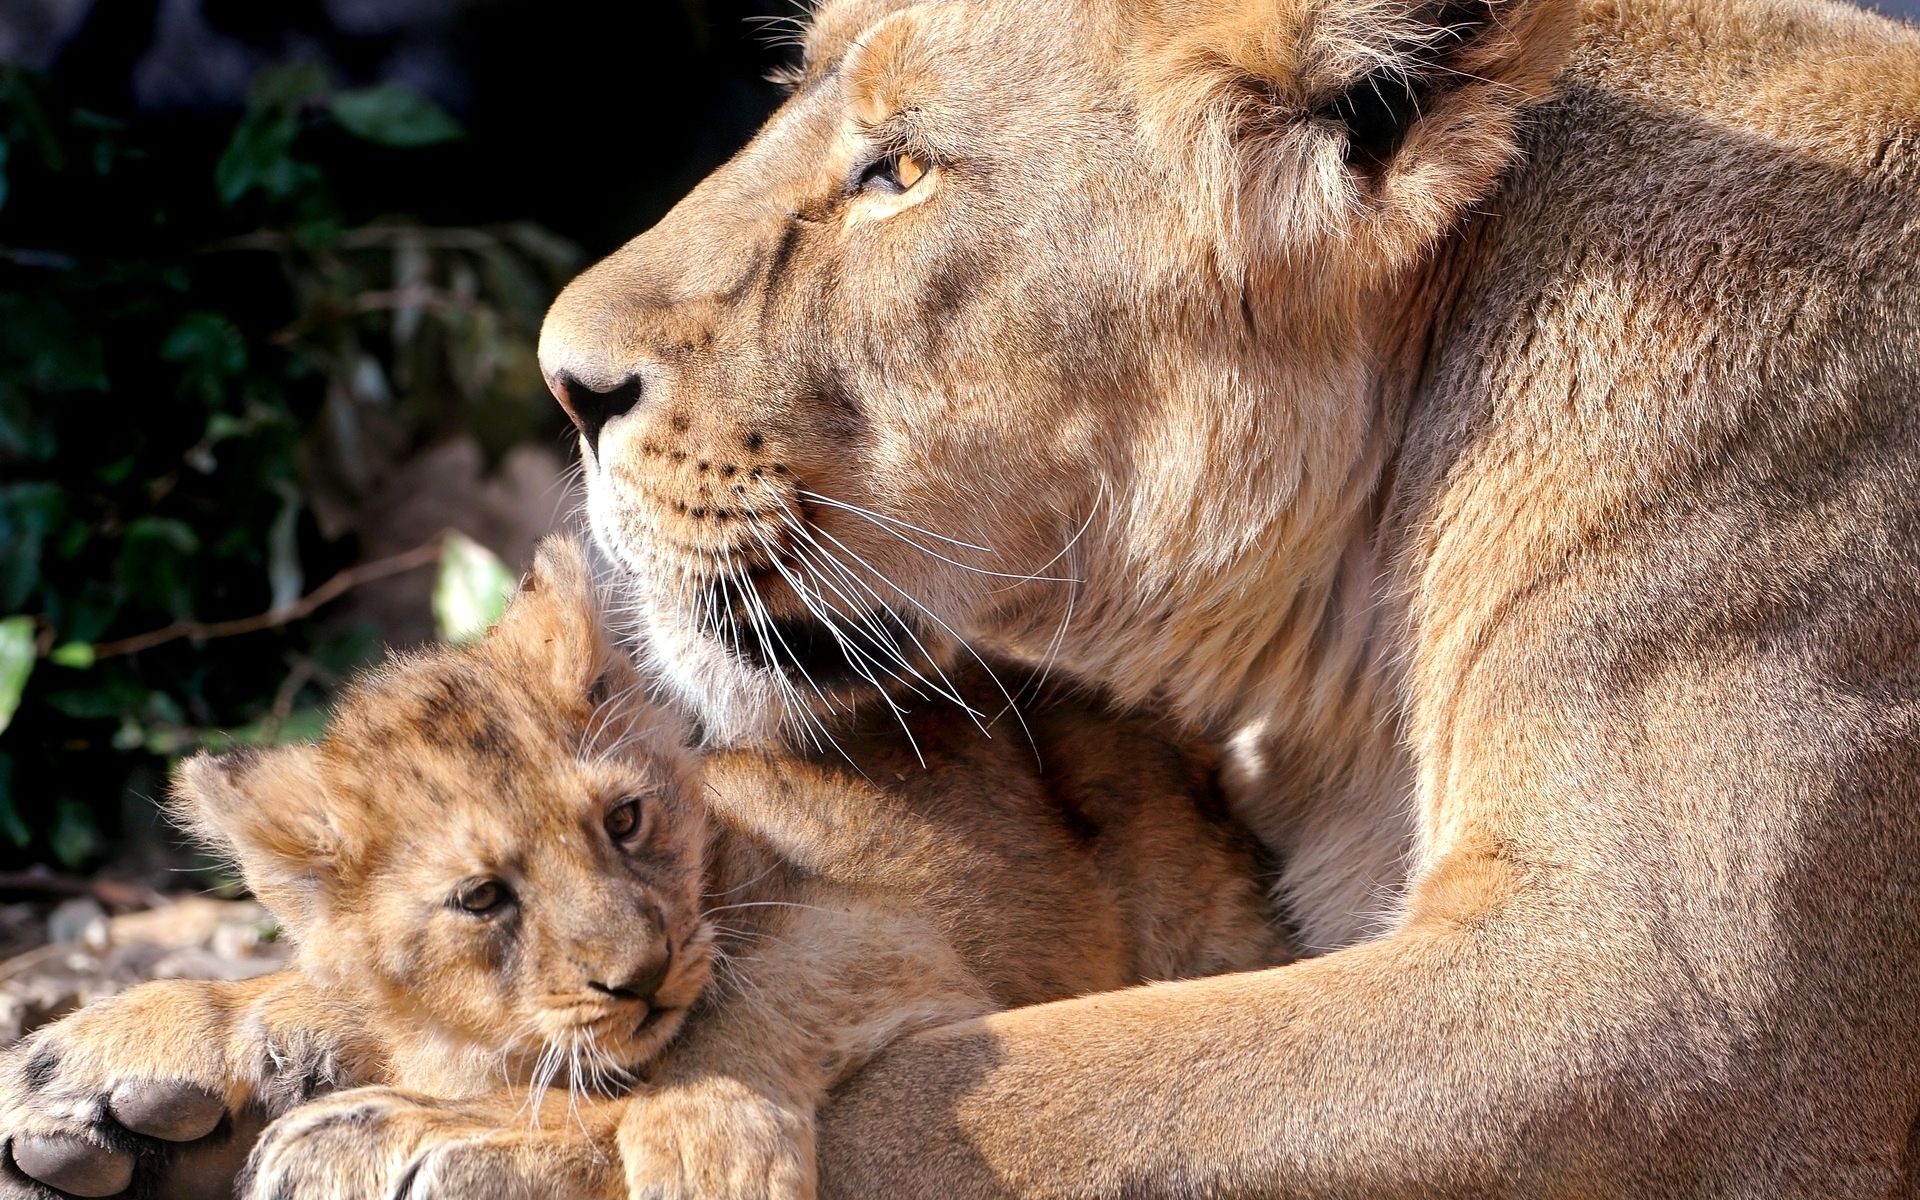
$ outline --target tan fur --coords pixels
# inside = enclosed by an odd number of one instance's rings
[[[986,735],[948,707],[895,719],[886,706],[835,725],[839,748],[810,756],[742,750],[713,757],[697,780],[668,720],[637,696],[630,667],[599,633],[582,559],[569,542],[549,542],[503,622],[476,648],[419,653],[354,686],[319,745],[190,760],[180,772],[180,810],[208,841],[228,851],[298,944],[294,970],[245,984],[153,983],[43,1031],[9,1060],[7,1129],[122,1140],[96,1100],[130,1077],[199,1084],[236,1111],[278,1116],[252,1154],[242,1194],[264,1197],[389,1196],[405,1180],[431,1196],[811,1197],[813,1111],[830,1087],[901,1035],[1018,1004],[1285,960],[1256,878],[1250,840],[1213,807],[1211,760],[1151,722],[1064,700],[1032,715],[1031,739],[1009,718]],[[499,879],[518,899],[486,916],[461,910],[455,899],[477,879]],[[626,850],[601,825],[616,805],[642,798],[646,831]]]
[[[1873,1196],[1913,1192],[1920,1149],[1920,669],[1920,37],[1889,21],[1821,0],[1401,0],[906,1],[825,4],[793,100],[654,230],[575,281],[553,309],[541,348],[551,384],[585,429],[595,536],[630,573],[631,606],[661,672],[723,740],[795,728],[834,700],[794,663],[833,674],[833,658],[755,649],[725,618],[787,618],[775,632],[908,623],[935,662],[962,659],[961,638],[1173,705],[1229,750],[1236,806],[1283,859],[1281,893],[1320,957],[1278,971],[1019,1010],[892,1048],[830,1112],[824,1176],[833,1194],[868,1196],[1364,1195]],[[1394,137],[1367,135],[1368,91],[1418,80]],[[885,159],[907,151],[927,179],[898,193]],[[927,673],[919,645],[868,670]]]

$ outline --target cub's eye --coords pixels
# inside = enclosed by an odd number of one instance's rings
[[[882,157],[869,165],[862,171],[858,183],[861,190],[893,194],[899,194],[908,191],[924,177],[928,169],[927,161],[912,153],[902,152]]]
[[[644,831],[646,813],[639,798],[630,798],[614,806],[607,814],[604,820],[604,827],[614,842],[628,848],[639,842]]]
[[[481,879],[465,883],[455,894],[454,901],[462,910],[475,915],[490,915],[504,908],[515,899],[510,889],[502,882],[492,879]]]

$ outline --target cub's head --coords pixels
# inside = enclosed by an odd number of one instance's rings
[[[575,281],[554,305],[541,340],[544,372],[580,429],[595,537],[633,577],[633,603],[662,675],[720,738],[761,735],[782,718],[840,704],[844,689],[896,678],[931,694],[958,640],[979,638],[1029,660],[1052,656],[1134,698],[1156,685],[1211,679],[1231,689],[1273,643],[1304,580],[1323,578],[1379,474],[1391,424],[1378,410],[1381,345],[1409,335],[1409,276],[1512,157],[1520,108],[1544,94],[1572,39],[1573,0],[828,0],[814,13],[791,97],[750,145],[650,231]]]
[[[301,968],[367,1000],[369,1010],[389,1017],[405,1082],[446,1092],[499,1083],[503,1067],[526,1082],[549,1082],[571,1065],[586,1086],[646,1061],[670,1038],[707,979],[710,932],[701,919],[705,818],[679,731],[641,700],[631,665],[601,633],[585,561],[572,542],[550,538],[502,621],[477,645],[419,653],[367,676],[348,691],[321,743],[191,758],[179,771],[174,804],[187,825],[230,857],[298,943]]]

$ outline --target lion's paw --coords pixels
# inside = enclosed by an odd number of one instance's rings
[[[120,1194],[140,1175],[167,1176],[175,1159],[193,1158],[201,1172],[243,1134],[228,1117],[230,1086],[214,1059],[198,1050],[191,1038],[143,1039],[139,1031],[155,1015],[144,1010],[154,996],[129,993],[40,1030],[0,1061],[0,1200],[55,1195],[94,1197]],[[245,1143],[231,1157],[236,1168]],[[188,1154],[184,1143],[200,1143]]]
[[[670,1089],[636,1100],[619,1132],[620,1151],[632,1200],[812,1200],[815,1190],[812,1117],[726,1081],[715,1080],[687,1089]]]
[[[273,1123],[257,1145],[235,1194],[243,1200],[360,1200],[368,1195],[410,1200],[593,1200],[621,1196],[606,1153],[579,1127],[552,1132],[526,1127],[524,1114],[510,1106],[436,1101],[377,1086],[340,1092],[296,1110]]]

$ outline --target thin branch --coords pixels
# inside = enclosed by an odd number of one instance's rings
[[[346,568],[298,600],[249,617],[216,622],[179,622],[157,630],[94,646],[94,658],[98,659],[135,653],[184,637],[199,641],[251,633],[279,627],[308,616],[327,603],[357,586],[435,563],[451,530],[444,530],[425,543],[403,553]]]

